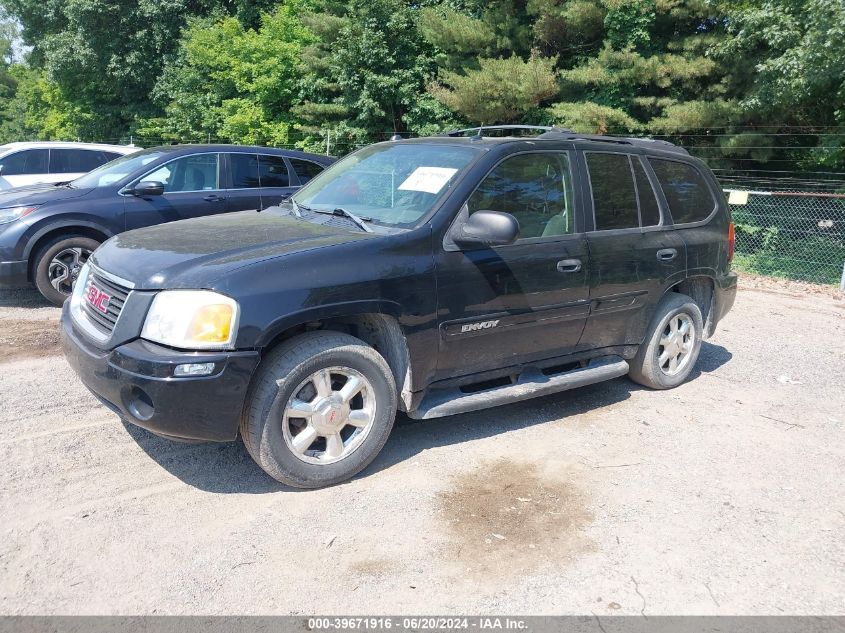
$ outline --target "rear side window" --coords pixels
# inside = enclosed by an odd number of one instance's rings
[[[50,173],[86,173],[108,162],[118,155],[100,151],[90,150],[68,149],[50,149]]]
[[[259,155],[259,178],[261,187],[289,187],[289,177],[287,167],[283,157],[266,155]]]
[[[586,158],[592,192],[596,230],[605,230],[635,228],[640,227],[637,196],[628,155],[622,154],[588,152]]]
[[[640,208],[640,218],[641,226],[646,227],[659,225],[661,220],[660,213],[655,193],[647,176],[643,166],[639,158],[632,156],[631,159],[634,171]]]
[[[306,184],[308,182],[314,177],[318,175],[325,167],[315,162],[291,158],[289,158],[294,170],[297,174],[302,185]]]
[[[259,164],[257,154],[235,153],[229,154],[232,177],[232,187],[235,189],[250,189],[259,187]]]
[[[650,158],[650,163],[656,175],[667,201],[674,223],[679,224],[701,221],[707,218],[713,211],[716,203],[706,182],[698,170],[692,166],[684,163],[673,161]]]
[[[0,176],[4,176],[38,174],[44,174],[48,173],[48,163],[49,149],[33,149],[31,150],[24,150],[10,155],[0,159],[0,165],[2,168],[0,171]]]

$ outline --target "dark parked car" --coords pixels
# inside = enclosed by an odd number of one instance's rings
[[[623,376],[655,389],[673,388],[690,376],[702,343],[734,303],[737,276],[732,272],[733,230],[725,197],[705,164],[666,142],[582,135],[551,128],[533,139],[493,138],[470,134],[382,143],[366,147],[332,166],[279,207],[128,232],[109,240],[92,255],[62,316],[65,353],[87,387],[123,419],[173,439],[231,441],[240,434],[254,460],[271,476],[292,486],[315,487],[347,480],[371,462],[387,440],[397,409],[422,419],[471,411]]]
[[[257,147],[221,145],[188,145],[151,148],[117,159],[69,183],[36,185],[0,192],[0,289],[34,283],[46,298],[59,306],[67,297],[82,265],[101,242],[123,231],[177,220],[271,206],[280,202],[333,162],[333,158],[294,151]]]

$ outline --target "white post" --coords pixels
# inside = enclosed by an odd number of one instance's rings
[[[840,284],[840,290],[841,290],[845,291],[845,262],[843,262],[843,269]]]
[[[326,141],[326,155],[329,156],[330,154],[330,133],[331,133],[330,129],[327,130]]]

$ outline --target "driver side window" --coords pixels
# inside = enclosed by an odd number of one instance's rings
[[[518,220],[520,227],[520,239],[566,235],[574,233],[573,203],[571,173],[568,155],[564,152],[554,153],[534,153],[520,154],[505,160],[490,172],[467,201],[470,214],[482,210],[489,210],[510,213]]]

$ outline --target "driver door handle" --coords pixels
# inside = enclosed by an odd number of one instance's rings
[[[665,248],[657,251],[656,256],[659,261],[664,262],[668,262],[672,261],[677,257],[678,251],[673,248]]]
[[[570,273],[579,272],[582,267],[582,261],[579,259],[565,259],[557,262],[556,268],[558,272],[565,273]]]
[[[216,194],[210,194],[212,195],[205,196],[202,200],[209,202],[220,202],[225,200],[225,198]]]

